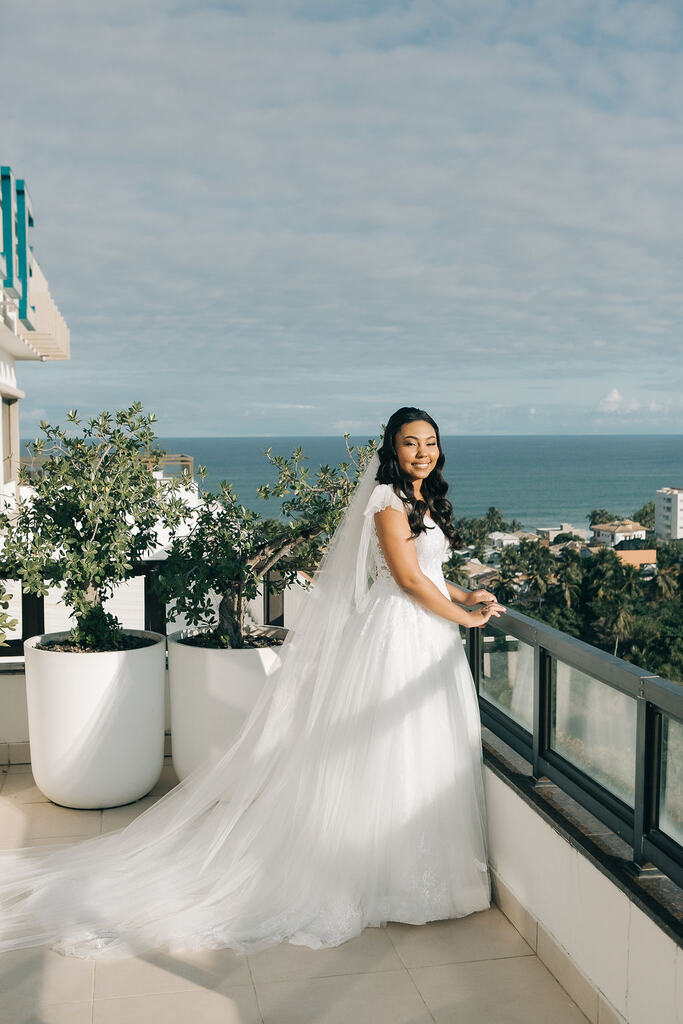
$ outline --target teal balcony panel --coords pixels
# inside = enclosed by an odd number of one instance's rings
[[[4,265],[3,287],[11,297],[20,299],[22,295],[22,289],[19,274],[17,251],[17,198],[15,180],[10,167],[4,165],[0,170],[0,200],[2,204],[2,253]]]
[[[31,200],[24,181],[19,179],[16,183],[17,215],[17,252],[18,274],[21,285],[21,293],[19,301],[19,318],[24,326],[30,330],[35,330],[35,307],[30,305],[30,282],[32,255],[28,241],[29,228],[33,226],[34,222]]]

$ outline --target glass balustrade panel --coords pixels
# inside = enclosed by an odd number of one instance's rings
[[[683,724],[665,715],[662,719],[662,764],[659,800],[659,828],[683,847]]]
[[[117,585],[114,589],[113,595],[104,604],[105,611],[115,615],[124,629],[145,629],[145,619],[144,576],[138,576]],[[69,631],[74,624],[72,609],[63,602],[64,589],[62,584],[49,589],[44,601],[44,620],[46,633]]]
[[[551,748],[632,807],[634,803],[636,718],[636,703],[634,699],[593,677],[553,657],[551,683]]]
[[[502,631],[488,625],[484,630],[481,638],[482,664],[480,675],[480,694],[524,728],[531,732],[533,728],[534,647]]]

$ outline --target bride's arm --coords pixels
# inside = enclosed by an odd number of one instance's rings
[[[474,591],[461,587],[446,580],[446,585],[452,600],[457,602],[462,605],[472,606],[481,603],[495,602],[497,599],[493,593],[484,589],[479,589]]]
[[[446,581],[446,585],[452,600],[462,605],[470,605],[475,603],[472,599],[474,593],[460,586]]]
[[[397,584],[421,606],[450,621],[466,626],[484,626],[492,615],[497,617],[503,609],[496,601],[477,611],[469,611],[443,594],[439,589],[422,571],[418,562],[416,549],[405,512],[388,506],[374,516],[380,546],[388,566]]]

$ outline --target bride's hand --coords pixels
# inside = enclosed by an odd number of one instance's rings
[[[492,602],[495,603],[497,600],[494,594],[484,589],[479,589],[470,593],[469,601],[468,603],[472,605],[483,603],[484,604]]]
[[[498,603],[495,599],[488,602],[481,608],[475,610],[470,613],[470,626],[482,627],[486,625],[491,617],[497,617],[506,611],[505,607]]]

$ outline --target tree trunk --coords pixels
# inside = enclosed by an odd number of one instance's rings
[[[228,636],[231,648],[244,648],[244,630],[245,602],[243,598],[241,589],[222,594],[219,605],[219,629]]]

